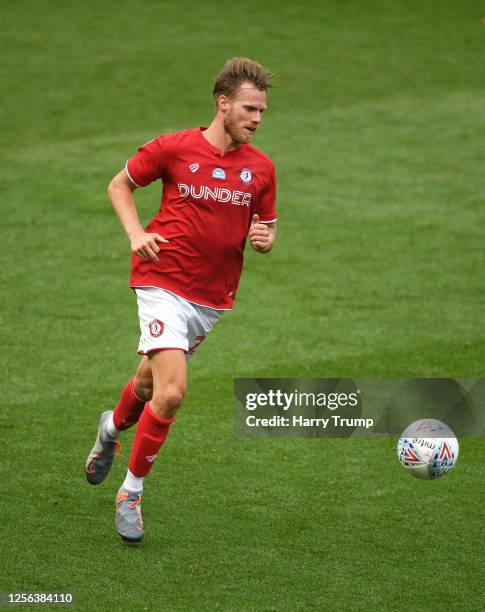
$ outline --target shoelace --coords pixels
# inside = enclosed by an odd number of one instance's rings
[[[119,493],[116,499],[116,505],[118,505],[125,501],[128,501],[130,493],[124,491],[120,493]],[[133,502],[130,504],[130,508],[134,509],[140,504],[141,500],[141,496],[138,495],[135,500],[129,500]]]

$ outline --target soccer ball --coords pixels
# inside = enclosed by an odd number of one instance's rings
[[[435,479],[449,472],[453,467],[458,457],[459,451],[458,441],[452,430],[444,423],[435,419],[421,419],[410,424],[403,432],[398,443],[397,452],[400,463],[411,475],[424,479]]]

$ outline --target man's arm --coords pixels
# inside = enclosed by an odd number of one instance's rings
[[[158,263],[157,255],[160,249],[156,242],[169,242],[157,233],[146,233],[140,223],[134,200],[133,193],[137,187],[128,177],[125,168],[111,180],[108,189],[108,194],[114,209],[120,220],[131,243],[131,251],[143,258],[149,258]]]
[[[262,253],[268,253],[272,249],[276,236],[276,228],[275,223],[265,223],[259,222],[259,215],[254,214],[252,219],[250,228],[248,234],[248,238],[250,241],[252,248],[256,251]]]

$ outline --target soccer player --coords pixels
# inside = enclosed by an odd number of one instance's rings
[[[272,161],[249,143],[260,124],[267,105],[267,93],[273,75],[261,65],[247,58],[233,58],[225,64],[214,85],[215,116],[209,126],[159,136],[141,147],[112,180],[108,188],[109,197],[131,243],[132,265],[130,285],[136,292],[141,333],[138,351],[143,356],[135,375],[128,381],[114,410],[101,412],[97,436],[86,463],[87,481],[94,485],[101,483],[110,470],[121,432],[137,423],[127,474],[116,497],[116,528],[123,540],[137,542],[144,536],[140,502],[145,478],[151,469],[179,409],[187,388],[187,360],[213,328],[225,310],[232,309],[242,268],[246,239],[258,253],[267,253],[272,249],[275,238],[275,173]],[[140,224],[133,195],[134,191],[159,179],[163,181],[163,189],[160,210],[144,230]]]

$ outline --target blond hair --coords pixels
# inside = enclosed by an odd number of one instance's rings
[[[219,95],[224,95],[230,98],[234,97],[242,83],[250,82],[255,88],[261,91],[266,91],[272,86],[271,81],[274,77],[274,74],[260,64],[248,58],[242,57],[236,57],[227,61],[224,65],[216,80],[213,90],[213,95],[216,102]]]

